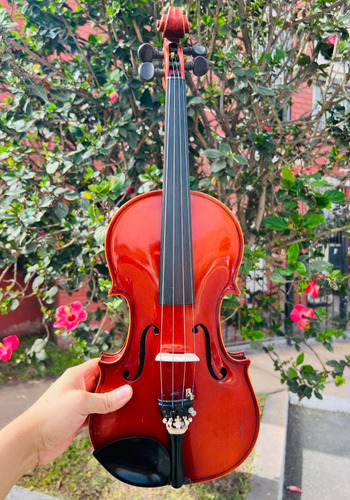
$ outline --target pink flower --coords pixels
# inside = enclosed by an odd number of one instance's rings
[[[80,301],[76,301],[69,306],[61,306],[57,308],[56,312],[56,316],[57,320],[54,324],[54,328],[66,328],[67,331],[70,331],[74,329],[78,326],[79,322],[85,321],[87,317],[87,314],[82,305]]]
[[[302,493],[302,491],[299,487],[292,485],[291,486],[287,486],[286,489],[288,489],[290,491],[298,493]]]
[[[335,45],[336,41],[337,40],[336,35],[332,35],[334,36],[329,37],[326,43],[331,45]]]
[[[115,102],[118,97],[118,93],[115,91],[111,93],[110,96],[110,103],[113,104]]]
[[[315,298],[317,298],[319,297],[318,292],[321,286],[316,284],[317,279],[313,279],[311,283],[311,284],[308,285],[306,289],[307,293],[311,295]]]
[[[1,359],[5,362],[6,362],[11,358],[13,350],[17,349],[19,345],[19,340],[17,336],[16,335],[12,335],[7,337],[3,338],[3,342],[0,342],[0,359]]]
[[[299,304],[294,307],[294,308],[291,313],[290,317],[292,321],[297,322],[298,326],[302,329],[306,329],[309,327],[309,323],[310,323],[308,318],[315,318],[315,314],[313,310],[310,308],[306,308],[303,304]]]

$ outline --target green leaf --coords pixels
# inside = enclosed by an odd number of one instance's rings
[[[322,260],[316,260],[310,264],[312,269],[318,272],[329,270],[333,267],[333,265],[326,261]]]
[[[307,270],[305,264],[302,262],[297,262],[296,265],[296,269],[297,271],[300,275],[305,276],[307,274]]]
[[[305,356],[304,352],[301,352],[298,356],[296,362],[296,364],[297,366],[303,363],[304,362],[304,358]]]
[[[28,88],[29,91],[35,95],[40,98],[45,102],[47,101],[47,95],[43,87],[39,85],[29,85]]]
[[[243,77],[245,76],[245,72],[243,68],[239,67],[234,67],[232,71],[233,71],[234,74],[238,77]]]
[[[32,286],[32,287],[34,291],[37,290],[44,281],[44,277],[42,276],[37,276],[34,280]]]
[[[73,136],[80,138],[84,137],[84,133],[80,128],[75,126],[70,126],[69,129]]]
[[[54,209],[54,212],[57,217],[61,220],[65,218],[69,211],[67,205],[61,202],[58,202]]]
[[[46,297],[50,297],[51,298],[55,296],[58,292],[58,287],[56,286],[52,286],[52,287],[48,289],[46,293]]]
[[[234,154],[233,157],[236,162],[242,165],[247,165],[248,163],[247,159],[243,156],[239,154]]]
[[[323,179],[321,180],[317,180],[310,182],[306,183],[311,187],[320,187],[325,185],[329,185],[329,182],[327,180]]]
[[[88,214],[90,218],[90,219],[94,220],[95,218],[94,205],[92,204],[91,203],[88,209]]]
[[[289,379],[296,378],[298,377],[298,373],[297,372],[294,368],[290,367],[289,367],[287,372],[287,376]]]
[[[297,259],[299,255],[300,250],[299,248],[299,244],[296,242],[295,242],[288,248],[287,253],[287,262],[290,263],[295,262]]]
[[[245,76],[248,77],[255,77],[256,75],[256,73],[254,69],[252,68],[247,68],[249,69],[245,70]]]
[[[323,223],[325,219],[323,214],[318,214],[312,213],[314,214],[306,214],[306,216],[304,218],[305,226],[310,229],[311,229],[322,224]]]
[[[49,163],[46,165],[46,169],[47,173],[52,174],[54,174],[56,172],[60,165],[58,161],[53,161],[55,162]]]
[[[206,100],[199,96],[194,96],[196,97],[190,98],[188,104],[191,105],[195,105],[197,104],[202,105],[206,103]]]
[[[96,229],[94,233],[94,237],[98,244],[100,245],[104,245],[107,231],[108,230],[108,226],[106,225],[102,225]]]
[[[222,143],[219,148],[219,150],[222,154],[227,155],[231,153],[231,149],[230,145],[226,143]]]
[[[282,170],[282,177],[286,180],[292,183],[296,182],[295,181],[295,177],[293,173],[288,167],[284,166]]]
[[[331,202],[335,203],[339,203],[343,201],[345,197],[345,195],[342,191],[334,190],[327,190],[326,192],[325,190],[325,195],[327,195]]]
[[[281,283],[285,283],[285,279],[278,273],[274,273],[270,275],[270,279],[272,282]]]
[[[20,302],[16,299],[15,299],[11,301],[10,307],[10,311],[14,311],[20,304]]]
[[[270,216],[265,218],[263,222],[267,228],[278,231],[283,231],[288,229],[288,222],[285,218],[281,217]]]
[[[314,373],[315,370],[314,369],[311,365],[303,365],[301,369],[302,373],[307,374]]]
[[[205,157],[206,155],[208,159],[219,158],[223,156],[221,152],[219,150],[213,149],[209,149],[204,151]]]
[[[225,169],[227,164],[226,165],[226,161],[222,159],[218,159],[220,160],[217,160],[213,163],[210,166],[210,171],[213,173],[217,173]]]
[[[265,337],[265,333],[263,331],[259,330],[254,330],[250,332],[250,338],[253,340],[260,340],[264,338]]]
[[[261,86],[257,86],[257,90],[258,94],[259,94],[263,96],[275,96],[275,91],[266,87]]]
[[[330,360],[325,363],[325,364],[334,368],[339,368],[339,362],[335,360]]]

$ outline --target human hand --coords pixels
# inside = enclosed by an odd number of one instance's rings
[[[11,488],[24,473],[37,464],[46,464],[60,455],[69,445],[77,433],[87,422],[88,414],[97,413],[103,414],[118,410],[132,397],[132,387],[125,385],[108,393],[90,393],[94,388],[99,374],[98,359],[94,359],[75,367],[68,369],[29,409],[0,431],[0,499],[3,499]]]
[[[94,413],[104,414],[117,410],[123,406],[132,396],[132,389],[128,384],[110,392],[102,393],[90,393],[95,387],[97,378],[99,374],[98,359],[94,359],[79,365],[68,369],[41,397],[34,405],[27,410],[23,416],[34,425],[33,443],[36,456],[36,464],[46,464],[59,456],[69,445],[77,433],[87,422],[88,415]]]

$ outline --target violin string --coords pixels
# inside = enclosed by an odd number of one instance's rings
[[[172,209],[173,221],[172,219],[173,225],[172,229],[173,235],[172,242],[173,246],[172,251],[173,251],[172,258],[172,283],[173,287],[172,292],[172,355],[173,353],[172,360],[171,376],[172,382],[172,408],[174,408],[175,377],[175,364],[174,359],[175,349],[174,344],[175,346],[175,219],[175,195],[176,197],[175,188],[175,176],[176,154],[176,148],[174,143],[173,148],[172,180],[173,198],[173,204]],[[174,110],[173,115],[173,130],[176,131],[176,99],[174,94],[175,92],[175,77],[171,79],[173,83],[172,86],[173,88],[171,94],[173,98],[173,106]]]
[[[181,250],[182,254],[181,257],[182,267],[181,271],[182,275],[182,293],[183,301],[182,299],[183,329],[183,336],[184,354],[186,355],[187,351],[186,328],[185,284],[184,255],[185,252],[184,247],[184,222],[183,179],[184,170],[186,167],[185,156],[186,158],[186,129],[184,121],[185,110],[184,104],[184,100],[183,98],[185,93],[184,80],[182,77],[179,82],[180,86],[180,96],[179,100],[180,106],[180,117],[179,121],[180,141],[180,159],[179,163],[181,167],[180,178],[180,202],[181,224]],[[183,369],[182,394],[182,408],[184,403],[185,385],[187,363],[185,355],[185,359]],[[186,252],[190,251],[187,247]],[[185,173],[187,175],[186,170]]]
[[[189,261],[190,289],[192,301],[191,307],[192,325],[191,332],[192,330],[193,348],[193,353],[196,354],[196,336],[193,331],[195,326],[195,301],[194,278],[193,253],[192,221],[191,199],[190,182],[189,153],[188,136],[188,132],[187,131],[186,138],[186,153],[185,157],[186,161],[186,182],[187,184],[186,189],[187,195],[186,200],[187,206],[186,214],[187,212],[187,224],[189,247]],[[196,367],[196,362],[194,362],[193,365],[192,394],[194,394],[194,390]],[[184,99],[185,107],[185,111],[184,115],[185,125],[187,125],[187,112],[186,93]]]
[[[166,237],[165,239],[167,224],[167,212],[166,208],[168,200],[164,200],[165,207],[164,214],[164,219],[162,223],[164,237],[162,238],[163,242],[163,247],[161,248],[162,256],[161,263],[162,261],[162,282],[161,311],[160,346],[160,353],[162,353],[163,345],[164,314],[164,307],[165,263]],[[169,148],[169,140],[170,136],[168,120],[170,120],[170,91],[169,93],[170,78],[167,78],[167,87],[168,91],[166,94],[166,102],[165,111],[166,119],[165,124],[166,128],[165,139],[165,148]],[[163,196],[168,196],[168,181],[169,159],[168,151],[165,149],[164,154],[163,185]],[[163,383],[162,356],[160,356],[160,382],[161,396],[162,408],[163,406],[163,395],[164,397]]]

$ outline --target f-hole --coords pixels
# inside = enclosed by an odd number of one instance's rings
[[[139,359],[139,365],[137,371],[135,375],[132,379],[129,378],[130,374],[129,370],[124,370],[123,375],[124,379],[128,382],[135,382],[140,376],[143,370],[145,361],[146,349],[146,337],[148,332],[152,327],[153,329],[153,333],[156,335],[160,334],[159,333],[159,328],[154,325],[148,325],[144,330],[141,335],[139,351],[140,354]]]
[[[212,362],[212,356],[210,342],[210,337],[209,332],[205,325],[201,324],[198,324],[194,326],[193,330],[192,330],[194,334],[197,334],[199,330],[198,331],[199,326],[203,331],[205,336],[206,350],[206,356],[207,366],[210,374],[216,381],[224,380],[228,373],[226,368],[222,367],[220,371],[221,377],[218,377],[215,373],[213,369]]]

